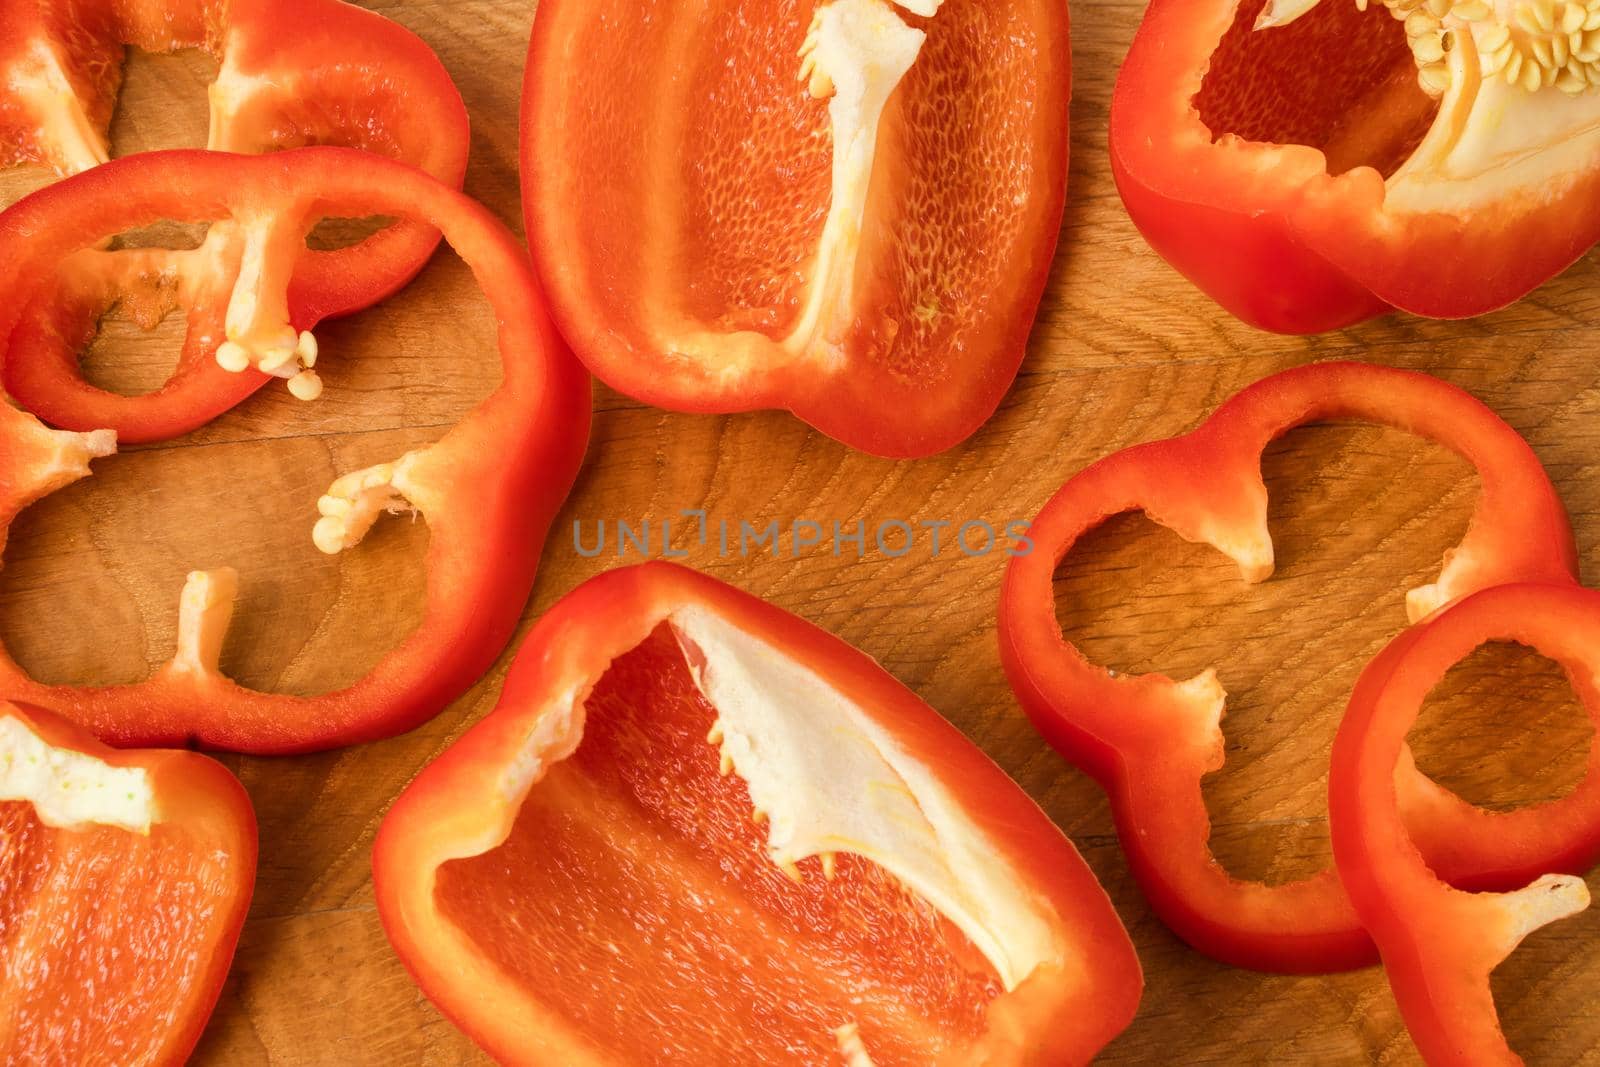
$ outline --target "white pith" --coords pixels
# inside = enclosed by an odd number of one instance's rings
[[[0,710],[0,800],[30,802],[41,823],[57,829],[74,829],[92,825],[110,826],[145,834],[155,820],[155,801],[148,773],[141,768],[116,768],[92,756],[71,750],[52,747],[20,719]]]
[[[827,876],[837,853],[855,854],[883,868],[954,924],[990,962],[1007,991],[1013,989],[1043,964],[1065,965],[1065,948],[1054,934],[1046,912],[933,772],[910,756],[888,732],[818,674],[708,609],[683,605],[667,618],[682,643],[693,650],[694,682],[719,714],[711,736],[722,752],[725,768],[746,783],[758,819],[767,826],[767,853],[774,865],[800,879],[799,860],[819,856]],[[586,691],[570,691],[544,708],[498,783],[500,794],[518,805],[549,767],[573,754],[583,737]]]
[[[208,87],[209,126],[207,149],[214,151],[252,153],[262,150],[255,140],[244,140],[234,134],[241,128],[239,117],[257,96],[270,96],[282,89],[271,78],[243,73],[233,58],[239,53],[230,39],[221,50],[222,60],[215,79]]]
[[[850,321],[853,284],[883,110],[896,87],[913,66],[927,35],[907,25],[886,0],[835,0],[818,8],[802,50],[801,78],[815,98],[828,98],[833,147],[830,206],[819,241],[801,313],[781,345],[792,353],[837,351],[832,329]],[[915,13],[931,17],[937,10],[939,0],[901,5]]]
[[[858,1024],[850,1023],[835,1029],[838,1050],[847,1067],[873,1067],[873,1062],[860,1036]]]
[[[116,453],[116,436],[113,430],[98,430],[83,432],[58,430],[47,427],[29,414],[24,422],[12,428],[12,433],[25,434],[43,443],[51,455],[50,463],[29,473],[30,485],[25,497],[35,500],[90,474],[90,461]]]
[[[180,594],[176,650],[170,670],[210,675],[217,671],[223,642],[232,616],[238,590],[237,571],[226,567],[211,571],[191,571]]]
[[[927,34],[906,24],[895,11],[896,6],[922,17],[933,17],[943,0],[832,0],[817,7],[800,52],[799,78],[813,97],[828,99],[832,159],[829,209],[808,271],[798,316],[786,335],[774,344],[790,358],[816,360],[834,368],[843,366],[843,332],[855,317],[852,300],[866,206],[877,157],[879,131],[885,105],[920,53]],[[685,329],[674,335],[671,346],[678,354],[709,360],[714,357],[725,380],[737,380],[757,364],[755,353],[771,354],[773,342],[754,332],[716,333]]]
[[[417,474],[417,467],[425,453],[424,449],[404,454],[393,462],[379,464],[347,474],[336,480],[318,502],[319,517],[313,529],[313,540],[319,550],[331,555],[357,544],[383,513],[425,512],[424,502],[429,494]]]
[[[1561,874],[1547,874],[1521,889],[1500,895],[1496,902],[1510,920],[1502,950],[1508,956],[1528,935],[1544,926],[1579,913],[1589,907],[1590,897],[1585,881],[1577,876]]]
[[[57,157],[53,162],[65,173],[74,174],[107,162],[110,157],[106,138],[89,119],[67,76],[59,53],[45,41],[35,41],[24,60],[10,69],[7,88],[10,94],[28,107],[39,122],[38,135],[40,143],[54,147]]]
[[[217,364],[235,373],[250,367],[288,380],[290,392],[301,400],[312,400],[321,394],[321,383],[314,369],[319,349],[310,331],[296,331],[291,323],[287,293],[299,250],[303,247],[304,233],[297,220],[292,223],[277,211],[259,215],[237,217],[229,223],[241,237],[237,272],[225,317],[226,340],[216,349]]]
[[[1440,99],[1438,112],[1421,144],[1386,181],[1385,205],[1397,214],[1437,212],[1459,214],[1512,197],[1528,198],[1533,204],[1558,197],[1566,190],[1551,177],[1578,174],[1600,162],[1600,89],[1569,74],[1558,79],[1555,70],[1570,48],[1557,28],[1554,38],[1531,40],[1520,24],[1531,24],[1533,3],[1515,0],[1465,0],[1489,12],[1471,20],[1447,12],[1434,30],[1409,39],[1414,51],[1424,42],[1428,61],[1420,78],[1426,90]],[[1292,22],[1324,0],[1269,0],[1255,26],[1263,31]],[[1544,58],[1544,67],[1523,60],[1506,39],[1507,30],[1519,36],[1517,47]],[[1591,17],[1600,29],[1600,13]],[[1587,34],[1580,23],[1576,36]]]

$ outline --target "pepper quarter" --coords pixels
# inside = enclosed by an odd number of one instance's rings
[[[430,998],[492,1054],[507,1063],[777,1062],[1083,1064],[1133,1017],[1142,982],[1133,949],[1105,894],[1068,841],[1021,790],[948,723],[864,655],[797,618],[708,577],[672,564],[650,563],[608,572],[580,586],[542,617],[518,653],[496,709],[420,774],[382,822],[373,855],[379,913],[396,950]]]
[[[0,1057],[9,1063],[182,1064],[195,1045],[220,993],[251,898],[257,855],[256,822],[245,790],[227,770],[209,758],[185,751],[113,751],[80,729],[40,710],[0,702],[0,972]]]
[[[784,408],[848,446],[897,458],[929,455],[966,439],[993,413],[1018,370],[1055,249],[1065,199],[1070,63],[1067,9],[1057,0],[833,0],[813,5],[781,0],[673,1],[647,7],[625,0],[544,0],[535,15],[521,114],[523,201],[531,250],[563,333],[592,371],[623,393],[666,408],[703,414]]]

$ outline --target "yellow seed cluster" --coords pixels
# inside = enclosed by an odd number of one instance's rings
[[[1474,33],[1484,78],[1498,77],[1529,92],[1552,86],[1573,95],[1600,85],[1600,0],[1520,0],[1504,21],[1490,0],[1381,0],[1394,17],[1402,21],[1418,70],[1418,82],[1429,95],[1439,96],[1449,87],[1451,76],[1447,60],[1452,30]],[[1364,11],[1367,0],[1357,0]]]

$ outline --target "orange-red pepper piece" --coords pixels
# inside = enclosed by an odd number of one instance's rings
[[[1114,515],[1137,510],[1189,541],[1211,544],[1236,561],[1247,582],[1269,578],[1274,561],[1259,457],[1269,441],[1308,421],[1355,420],[1400,428],[1436,441],[1472,462],[1480,475],[1480,495],[1468,532],[1446,558],[1437,581],[1409,592],[1406,608],[1413,621],[1464,595],[1511,580],[1575,581],[1576,551],[1566,513],[1532,449],[1514,430],[1466,392],[1428,375],[1362,364],[1324,363],[1291,370],[1260,381],[1224,403],[1203,425],[1182,436],[1128,448],[1076,474],[1050,501],[1029,529],[1037,551],[1012,559],[1004,582],[999,619],[1002,660],[1020,703],[1050,743],[1097,780],[1109,794],[1121,844],[1152,908],[1182,939],[1216,959],[1261,970],[1309,973],[1348,969],[1374,962],[1376,952],[1331,867],[1308,879],[1274,886],[1232,879],[1209,850],[1210,824],[1200,780],[1223,765],[1224,692],[1212,669],[1181,683],[1161,674],[1123,675],[1091,663],[1062,635],[1053,594],[1052,573],[1083,534]],[[1408,766],[1403,776],[1406,817],[1441,850],[1429,856],[1452,878],[1502,885],[1528,869],[1511,840],[1460,835],[1476,816],[1469,805]],[[1553,846],[1534,866],[1594,858],[1596,842],[1568,827],[1544,840]]]
[[[1249,324],[1290,334],[1331,330],[1396,309],[1437,318],[1462,318],[1491,312],[1521,298],[1574,263],[1600,239],[1600,169],[1596,153],[1600,76],[1584,2],[1478,4],[1462,0],[1151,0],[1118,75],[1110,113],[1110,162],[1129,215],[1156,251],[1222,306]],[[1518,19],[1544,20],[1549,30],[1529,33]]]
[[[1061,1064],[1085,1062],[1132,1018],[1143,983],[1131,945],[1105,894],[1071,845],[1023,792],[945,720],[860,652],[787,613],[681,566],[653,563],[604,573],[567,596],[541,618],[517,656],[497,708],[422,773],[385,818],[374,849],[374,876],[380,915],[396,950],[432,1000],[491,1053],[506,1063],[750,1064],[780,1062],[907,1064]]]
[[[522,248],[488,210],[420,170],[352,148],[310,147],[258,156],[191,150],[127,156],[40,190],[0,216],[0,291],[15,295],[17,303],[0,303],[0,339],[8,336],[20,303],[47,285],[58,262],[111,233],[160,220],[208,221],[272,211],[306,229],[319,218],[356,208],[436,226],[473,272],[499,322],[501,384],[435,443],[340,478],[317,500],[307,499],[307,533],[325,553],[352,549],[384,512],[416,511],[429,523],[425,604],[419,626],[357,682],[314,697],[266,693],[239,686],[219,670],[218,657],[233,608],[236,580],[230,570],[193,571],[179,601],[178,647],[172,661],[143,681],[107,687],[42,685],[0,650],[0,694],[58,711],[117,744],[199,744],[254,753],[300,752],[356,743],[405,731],[435,715],[481,676],[511,637],[529,593],[549,525],[573,484],[587,441],[590,413],[589,378],[555,333]],[[10,404],[0,404],[0,531],[23,507],[89,473],[88,462],[115,449],[113,433],[51,430]]]
[[[29,162],[48,165],[64,175],[82,172],[109,159],[108,125],[120,85],[125,46],[152,52],[202,48],[221,64],[210,92],[210,149],[255,154],[313,144],[351,146],[410,163],[459,188],[464,176],[470,140],[464,103],[440,61],[420,39],[393,21],[339,0],[15,0],[0,7],[0,166]],[[401,219],[344,248],[308,248],[296,217],[218,221],[194,251],[149,250],[137,258],[84,251],[32,305],[12,337],[3,370],[7,392],[52,425],[75,430],[114,429],[125,444],[166,439],[204,425],[273,379],[260,369],[228,370],[218,365],[218,349],[230,339],[258,357],[284,330],[292,340],[325,320],[377,304],[409,282],[436,248],[440,233],[423,222]],[[119,302],[146,329],[172,310],[187,313],[188,329],[176,370],[161,388],[141,396],[123,396],[87,382],[76,358],[103,314]],[[247,278],[251,240],[286,262],[265,285]],[[358,218],[372,214],[364,204],[346,206]]]
[[[13,1064],[181,1064],[195,1045],[221,990],[251,898],[257,851],[256,823],[247,795],[233,774],[209,758],[181,750],[115,751],[50,713],[0,702],[0,975],[0,1060]]]
[[[633,0],[543,0],[535,16],[521,115],[523,200],[530,246],[563,334],[594,373],[621,392],[668,409],[702,413],[787,409],[830,437],[874,454],[915,458],[949,448],[969,436],[994,412],[1017,372],[1056,247],[1065,197],[1070,74],[1067,7],[1058,0],[727,0],[641,4]]]
[[[1509,1067],[1523,1063],[1505,1042],[1492,995],[1489,975],[1532,930],[1586,908],[1590,896],[1580,873],[1592,866],[1600,847],[1600,754],[1592,749],[1585,776],[1574,791],[1558,799],[1501,813],[1462,806],[1445,826],[1430,825],[1426,841],[1415,840],[1409,804],[1397,785],[1396,768],[1408,765],[1404,742],[1428,694],[1449,669],[1486,641],[1523,643],[1560,664],[1590,717],[1600,721],[1600,593],[1570,584],[1498,586],[1467,598],[1397,637],[1362,673],[1334,742],[1329,780],[1331,831],[1337,869],[1360,919],[1378,946],[1389,981],[1412,1038],[1430,1067]],[[1489,881],[1504,892],[1469,892],[1443,881],[1434,870],[1483,869],[1491,854],[1500,864]]]

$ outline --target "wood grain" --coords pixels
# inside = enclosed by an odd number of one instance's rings
[[[1140,15],[1136,2],[1074,0],[1073,185],[1053,277],[1023,371],[997,416],[966,445],[934,459],[900,464],[853,454],[778,413],[707,419],[662,413],[600,387],[590,460],[549,544],[528,620],[586,577],[620,561],[574,551],[573,522],[667,520],[692,507],[734,523],[1027,519],[1069,475],[1107,451],[1190,428],[1223,398],[1267,373],[1312,359],[1344,356],[1424,369],[1475,391],[1532,441],[1570,507],[1588,573],[1600,548],[1600,367],[1600,273],[1591,257],[1513,308],[1467,323],[1435,323],[1398,316],[1310,340],[1259,334],[1221,313],[1148,250],[1120,209],[1103,151],[1112,78]],[[309,693],[355,677],[417,619],[423,526],[392,521],[339,561],[318,556],[308,539],[316,495],[339,471],[381,460],[437,435],[493,386],[498,372],[488,311],[459,262],[444,254],[390,304],[323,331],[325,398],[308,407],[273,388],[193,436],[97,463],[96,476],[31,508],[16,525],[0,576],[0,636],[44,679],[106,682],[136,679],[170,656],[178,590],[185,570],[228,563],[241,569],[244,591],[224,665],[247,683]],[[1291,879],[1327,862],[1324,766],[1338,716],[1359,667],[1403,624],[1402,589],[1424,579],[1464,528],[1476,482],[1469,468],[1442,450],[1387,430],[1321,426],[1292,433],[1265,458],[1281,571],[1265,586],[1245,587],[1219,556],[1133,518],[1099,531],[1064,566],[1057,584],[1063,624],[1096,657],[1119,668],[1187,673],[1216,664],[1229,691],[1227,767],[1205,783],[1218,854],[1239,876]],[[1027,788],[1079,845],[1130,926],[1149,985],[1138,1020],[1105,1054],[1104,1063],[1410,1063],[1416,1060],[1380,971],[1306,978],[1264,976],[1217,965],[1182,946],[1153,918],[1127,873],[1101,792],[1039,741],[1018,711],[998,667],[993,616],[1004,557],[941,553],[727,557],[683,539],[691,563],[813,620],[865,650],[954,721]],[[250,788],[261,821],[261,879],[233,975],[197,1058],[213,1064],[481,1063],[481,1054],[418,993],[387,946],[373,910],[367,855],[378,819],[405,781],[493,704],[503,667],[418,732],[361,749],[287,760],[226,759]],[[1536,656],[1492,648],[1460,667],[1435,696],[1414,736],[1423,766],[1474,800],[1503,806],[1560,794],[1580,774],[1592,732],[1556,670]],[[532,5],[528,0],[390,0],[376,5],[435,47],[465,95],[475,126],[467,189],[518,230],[516,106]],[[1600,917],[1590,913],[1537,934],[1495,977],[1511,1042],[1535,1063],[1600,1063]],[[206,60],[135,57],[114,137],[119,152],[202,141]],[[118,332],[87,356],[95,379],[127,389],[149,388],[172,363],[173,338]],[[41,176],[20,172],[0,186],[7,200]]]

